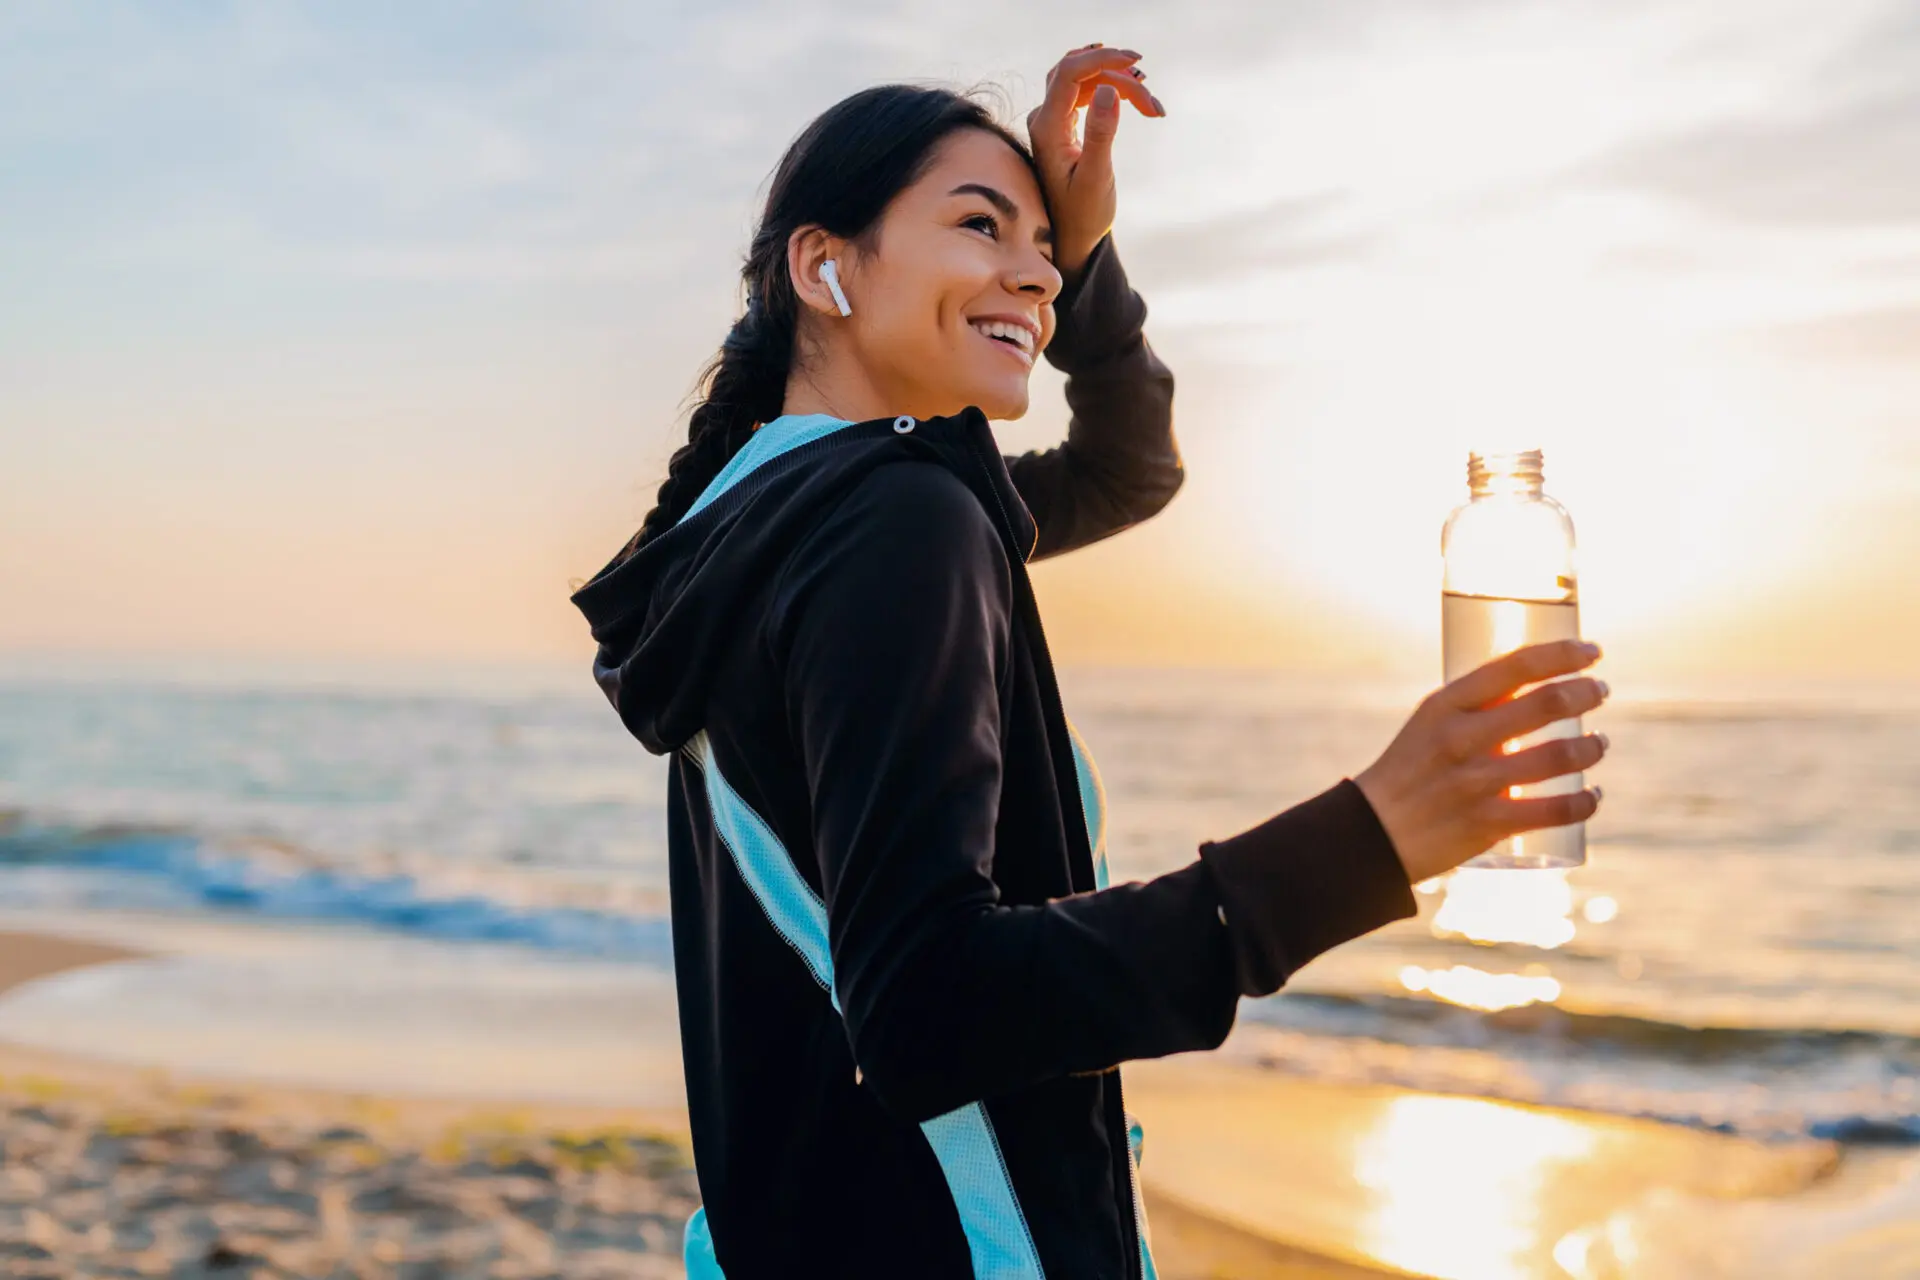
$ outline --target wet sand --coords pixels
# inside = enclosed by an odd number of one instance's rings
[[[135,957],[141,953],[97,942],[41,935],[0,929],[0,993],[32,979],[87,965]]]
[[[1331,1259],[1390,1272],[1471,1280],[1566,1280],[1571,1236],[1651,1197],[1694,1196],[1717,1202],[1793,1196],[1833,1176],[1842,1161],[1837,1144],[1815,1141],[1770,1144],[1651,1121],[1378,1086],[1338,1085],[1259,1070],[1213,1054],[1131,1063],[1125,1067],[1126,1099],[1145,1130],[1141,1175],[1151,1188],[1203,1209],[1218,1222]]]

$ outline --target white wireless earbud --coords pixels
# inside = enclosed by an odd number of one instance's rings
[[[823,262],[820,269],[820,277],[828,286],[838,306],[842,316],[850,316],[852,310],[838,279],[836,261],[830,259]]]

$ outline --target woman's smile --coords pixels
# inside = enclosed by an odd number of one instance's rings
[[[1031,321],[997,317],[971,319],[968,326],[983,339],[1017,359],[1025,369],[1033,367],[1033,348],[1037,341],[1036,330]]]

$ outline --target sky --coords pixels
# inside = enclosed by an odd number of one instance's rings
[[[1920,679],[1920,7],[1891,1],[1347,0],[938,5],[809,0],[684,4],[76,4],[0,3],[0,652],[586,659],[592,644],[568,597],[638,526],[685,424],[694,379],[739,310],[738,267],[773,165],[809,120],[844,95],[886,80],[985,88],[1002,119],[1019,126],[1061,52],[1094,39],[1138,50],[1167,117],[1121,123],[1115,248],[1148,305],[1147,337],[1176,375],[1175,427],[1189,480],[1165,513],[1093,548],[1034,566],[1053,646],[1062,662],[1242,663],[1309,672],[1438,673],[1438,531],[1464,491],[1468,449],[1535,446],[1579,533],[1583,627],[1619,670],[1659,679]],[[995,425],[1007,452],[1051,444],[1064,432],[1063,378],[1043,363],[1027,418]]]

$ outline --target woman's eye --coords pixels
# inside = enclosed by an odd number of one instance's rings
[[[997,222],[992,216],[983,213],[973,215],[963,221],[962,226],[971,226],[981,223],[985,223],[991,233],[997,238]]]

